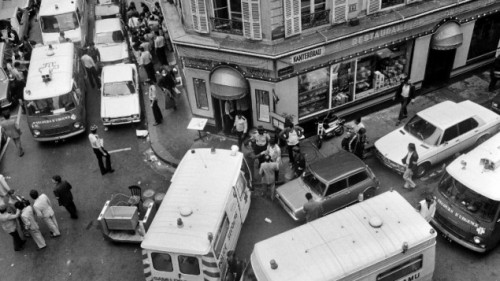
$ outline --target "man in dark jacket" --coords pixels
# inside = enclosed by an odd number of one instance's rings
[[[174,110],[178,109],[177,108],[176,105],[174,88],[176,87],[176,83],[173,71],[168,71],[164,68],[161,73],[161,77],[158,83],[158,85],[166,95],[165,98],[165,105],[166,109],[169,109],[171,104]]]
[[[397,127],[401,122],[401,121],[407,117],[407,105],[414,99],[415,95],[415,86],[411,84],[408,77],[407,77],[399,87],[393,99],[401,102],[401,107],[396,125]]]
[[[55,185],[54,194],[58,200],[60,206],[64,206],[70,214],[72,219],[77,219],[78,217],[76,207],[73,201],[73,198],[71,190],[72,186],[66,181],[62,181],[61,177],[58,175],[52,176],[52,180]]]
[[[500,79],[500,56],[497,56],[490,70],[490,78],[489,91],[492,92],[494,91],[497,81]]]

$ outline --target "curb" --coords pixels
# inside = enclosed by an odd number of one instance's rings
[[[181,161],[172,156],[168,150],[162,145],[160,144],[156,130],[151,124],[150,126],[149,117],[149,109],[147,115],[147,121],[146,119],[149,135],[149,140],[150,146],[154,154],[162,161],[170,165],[175,168],[177,168],[180,162]]]

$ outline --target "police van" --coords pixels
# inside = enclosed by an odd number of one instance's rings
[[[330,280],[389,281],[408,281],[412,280],[427,281],[432,280],[435,264],[436,232],[397,191],[389,191],[382,194],[306,224],[255,244],[250,260],[242,277],[241,281],[323,281]]]
[[[238,148],[234,146],[233,150],[209,149],[194,149],[187,152],[177,168],[171,180],[171,184],[148,230],[142,243],[144,268],[146,280],[182,280],[188,281],[197,280],[201,281],[226,280],[227,268],[227,252],[235,249],[240,232],[249,210],[251,198],[250,189],[251,180],[248,166]]]

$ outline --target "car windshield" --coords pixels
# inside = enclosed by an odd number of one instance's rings
[[[8,79],[7,78],[5,71],[2,69],[0,69],[0,81],[4,81]]]
[[[123,96],[135,93],[134,85],[133,85],[132,81],[122,81],[124,82],[120,82],[108,83],[104,84],[104,88],[103,92],[104,92],[103,96]]]
[[[96,33],[95,43],[98,44],[104,44],[121,43],[124,41],[124,37],[122,32],[119,30],[115,31],[109,32]]]
[[[469,214],[473,217],[484,221],[491,222],[495,219],[497,211],[500,205],[498,202],[488,198],[470,189],[452,177],[447,173],[439,183],[438,188],[440,193],[447,198],[452,203],[457,206],[463,211]]]
[[[26,106],[27,110],[29,116],[40,116],[57,115],[71,110],[76,107],[76,102],[72,93],[66,94],[50,98],[41,99],[37,100],[29,100],[25,101]]]
[[[315,175],[309,172],[310,173],[306,173],[306,174],[303,178],[304,183],[308,186],[319,195],[323,195],[326,188],[326,185],[316,178]]]
[[[436,145],[442,132],[439,128],[435,127],[432,123],[429,122],[417,115],[416,115],[404,126],[404,130],[420,140],[429,145]]]
[[[118,5],[119,4],[119,0],[98,0],[97,3],[99,5],[107,5],[114,4]]]
[[[42,32],[47,33],[52,33],[71,30],[77,29],[79,27],[79,23],[75,12],[69,12],[71,13],[57,14],[59,15],[41,16],[41,24]]]

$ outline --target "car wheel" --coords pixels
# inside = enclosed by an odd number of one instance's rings
[[[477,146],[477,145],[481,144],[487,140],[488,139],[488,135],[484,135],[482,136],[477,140],[475,145]]]
[[[318,136],[317,139],[317,148],[320,149],[321,149],[322,145],[322,138]]]
[[[375,196],[375,189],[371,187],[369,188],[363,192],[363,200],[366,200]]]
[[[340,136],[344,134],[345,129],[343,125],[342,125],[336,133],[337,136]]]
[[[426,162],[418,166],[416,170],[415,176],[418,178],[419,178],[425,175],[429,170],[431,166],[430,163]]]

